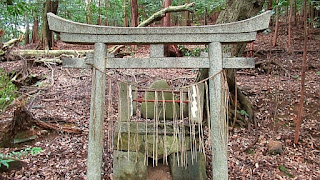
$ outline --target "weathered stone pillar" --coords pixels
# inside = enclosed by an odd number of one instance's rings
[[[224,84],[223,79],[220,73],[213,78],[209,80],[210,107],[210,115],[212,143],[212,150],[213,148],[212,157],[212,167],[213,165],[212,171],[214,180],[228,180],[228,165],[227,148],[226,123],[225,112],[224,110],[225,106],[223,98],[223,90],[222,88]],[[222,46],[220,42],[214,42],[209,44],[209,61],[210,65],[209,72],[209,77],[220,72],[223,68],[222,53]]]
[[[95,43],[94,50],[94,58],[92,74],[92,80],[91,103],[90,111],[89,134],[88,154],[87,167],[87,179],[94,180],[101,180],[101,171],[103,143],[103,125],[105,109],[105,100],[106,78],[106,63],[105,59],[106,53],[106,45],[103,43]]]

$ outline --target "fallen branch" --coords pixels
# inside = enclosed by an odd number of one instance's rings
[[[17,39],[15,38],[16,39],[12,39],[4,43],[2,43],[4,44],[0,46],[0,56],[5,56],[9,51],[10,53],[10,50],[20,42],[22,41],[24,36],[23,35],[19,35],[21,36]],[[0,33],[2,33],[1,31]]]
[[[58,64],[62,64],[62,60],[59,58],[40,58],[42,59],[37,59],[33,61],[36,63],[38,63],[43,64],[41,63],[46,64],[50,64],[54,65]]]
[[[22,41],[24,36],[23,35],[19,35],[21,36],[17,39],[15,38],[16,39],[12,39],[4,43],[2,47],[2,50],[6,50],[13,47],[13,46]]]
[[[54,124],[41,121],[37,119],[34,119],[34,123],[39,126],[46,129],[50,129],[58,131],[67,132],[65,133],[81,134],[82,132],[82,130],[78,128],[66,127],[61,126]]]
[[[54,57],[62,55],[71,55],[79,57],[77,56],[82,56],[88,53],[93,53],[93,50],[57,50],[15,50],[11,52],[14,54],[18,54],[24,57],[40,57],[47,56]]]
[[[113,46],[113,47],[108,49],[108,53],[113,54],[117,53],[120,49],[124,47],[124,45],[116,45],[118,46]]]
[[[170,6],[159,11],[155,13],[150,17],[146,20],[142,22],[142,23],[137,26],[140,27],[145,27],[154,22],[157,21],[161,20],[166,14],[166,13],[173,12],[187,11],[191,11],[191,8],[195,6],[195,2],[187,4],[178,6]]]

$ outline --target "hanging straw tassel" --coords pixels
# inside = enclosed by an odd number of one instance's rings
[[[148,140],[147,142],[148,138],[148,125],[147,118],[146,116],[145,123],[145,140],[146,138],[145,143],[145,159],[144,164],[148,166],[148,155],[149,157],[148,150]],[[145,92],[145,100],[146,108],[145,106],[146,110],[146,114],[148,114],[148,108],[147,97],[147,93],[145,90],[144,94]]]
[[[186,88],[188,89],[188,98],[189,102],[188,107],[189,111],[188,109],[188,115],[189,119],[188,117],[189,133],[190,148],[191,156],[191,160],[193,166],[194,162],[193,159],[194,161],[193,155],[194,151],[193,146],[192,129],[191,116],[192,118],[191,108],[192,102],[191,89],[190,87]]]
[[[196,125],[197,125],[195,120],[193,120],[191,121],[192,131],[193,146],[194,152],[193,157],[196,161],[197,163],[197,153],[198,149],[197,144],[196,129]],[[192,94],[192,105],[195,107],[193,108],[198,108],[197,103],[198,105],[197,100],[197,91],[196,84],[192,86],[193,93]],[[197,117],[197,114],[195,110],[191,110],[193,111],[192,114],[193,117]],[[197,111],[199,111],[198,109]]]
[[[158,141],[159,143],[158,131],[159,115],[158,102],[159,104],[158,97],[158,93],[159,92],[155,91],[155,104],[154,102],[155,110],[155,116],[156,114],[155,119],[155,143],[154,141],[155,147],[155,155],[156,159],[154,159],[156,167],[158,163]]]
[[[127,124],[128,136],[127,146],[128,152],[128,161],[130,158],[130,147],[131,135],[130,128],[131,130],[130,125],[130,118],[132,115],[133,110],[132,105],[132,92],[131,85],[128,85],[126,86],[127,90],[126,88],[127,94],[127,111],[128,115],[126,120]]]
[[[209,105],[209,90],[208,83],[209,82],[205,81],[205,94],[206,104],[207,116],[208,130],[209,128],[208,132],[209,136],[208,134],[208,140],[206,141],[211,142],[212,142],[211,123],[210,118],[211,120]],[[211,153],[212,151],[212,143],[209,143],[209,147],[208,148]]]
[[[224,102],[224,114],[227,115],[223,118],[225,118],[225,133],[226,143],[225,145],[227,150],[228,143],[227,143],[229,132],[228,123],[229,125],[229,115],[228,117],[229,113],[228,111],[229,97],[229,91],[228,84],[226,78],[227,78],[225,70],[221,75],[223,80],[222,82],[226,82],[222,86],[224,94],[223,92],[224,101],[221,102]]]
[[[118,116],[118,124],[117,122],[118,126],[118,131],[117,146],[117,151],[119,151],[120,147],[121,131],[121,116]],[[118,97],[119,95],[119,100],[120,98],[120,85],[118,81],[117,83],[117,87],[119,92]],[[120,105],[120,103],[118,103],[118,113],[120,114],[122,113]],[[120,163],[120,158],[118,158],[118,163]]]
[[[181,126],[182,128],[182,155],[183,153],[182,157],[183,157],[182,159],[183,165],[181,166],[185,167],[187,166],[187,162],[186,143],[185,137],[186,137],[185,127],[184,118],[184,106],[183,101],[185,98],[184,99],[184,94],[183,89],[180,89],[180,102],[181,116],[180,116],[182,120]]]
[[[164,137],[163,141],[164,147],[164,151],[163,164],[164,164],[168,165],[168,161],[167,156],[168,158],[167,145],[167,139],[166,124],[166,104],[164,96],[164,92],[162,90],[161,93],[163,104],[162,102],[163,113],[164,129]]]
[[[113,149],[113,134],[114,134],[113,130],[114,124],[112,119],[113,115],[112,106],[112,83],[111,79],[108,79],[108,90],[107,94],[108,100],[107,120],[108,120],[107,125],[107,148],[110,153]]]
[[[199,88],[199,84],[196,85],[197,93],[197,100],[198,110],[198,114],[197,112],[198,118],[196,118],[200,121],[198,122],[199,130],[199,151],[203,153],[204,154],[205,154],[204,139],[203,125],[202,116],[202,111],[201,96],[201,92]]]
[[[139,124],[137,120],[136,122],[136,129],[135,136],[134,140],[135,138],[136,157],[136,162],[138,162],[139,144],[140,146],[139,141],[139,135],[138,131],[139,127],[138,128]],[[135,93],[137,97],[137,88],[135,88]],[[135,105],[137,107],[137,104],[136,102]],[[136,112],[134,113],[137,115],[137,112]],[[136,107],[136,111],[137,111],[137,109]],[[133,100],[132,101],[133,103]],[[133,110],[133,107],[132,108]],[[141,115],[140,116],[141,118]]]

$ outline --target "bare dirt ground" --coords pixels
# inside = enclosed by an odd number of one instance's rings
[[[320,29],[310,30],[309,41],[308,66],[306,76],[306,94],[304,115],[300,138],[298,146],[293,143],[295,123],[294,123],[299,105],[300,89],[300,74],[302,58],[302,47],[303,41],[302,32],[298,25],[294,30],[294,51],[291,55],[287,51],[287,43],[286,26],[281,26],[278,46],[271,47],[272,34],[259,34],[254,49],[256,61],[275,61],[267,66],[268,72],[261,68],[249,70],[239,70],[237,74],[238,84],[254,104],[257,125],[249,129],[239,128],[229,132],[228,154],[229,158],[229,173],[230,179],[320,179],[320,83]],[[82,129],[83,133],[78,135],[49,131],[49,134],[42,134],[36,126],[34,132],[40,137],[34,141],[9,148],[0,149],[0,153],[6,153],[28,147],[40,147],[44,150],[38,156],[27,156],[22,158],[28,165],[19,170],[0,173],[0,179],[85,179],[89,120],[91,85],[91,69],[65,69],[60,66],[52,65],[33,65],[30,70],[30,74],[41,76],[46,78],[31,86],[21,88],[20,91],[26,93],[37,90],[29,95],[27,106],[34,116],[44,121],[58,123],[62,126],[75,126]],[[171,86],[182,86],[192,83],[196,76],[197,70],[108,70],[108,74],[113,77],[112,83],[115,84],[117,80],[136,82],[143,86],[149,86],[155,79],[167,79]],[[108,151],[106,146],[104,153],[104,179],[110,179],[112,171],[112,153]],[[279,155],[268,154],[267,143],[272,140],[279,140],[283,146],[283,153]],[[22,66],[23,61],[0,62],[0,66],[10,72]],[[11,107],[4,113],[0,115],[0,127],[11,121],[15,107]],[[145,46],[138,46],[135,57],[145,57],[149,49]],[[106,115],[106,119],[117,119],[117,104],[113,101],[111,117]],[[80,48],[77,46],[71,46],[60,44],[65,48]],[[91,48],[87,45],[84,49]],[[113,99],[117,97],[115,92]],[[207,173],[211,172],[209,167]]]

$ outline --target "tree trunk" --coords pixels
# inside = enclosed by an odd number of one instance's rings
[[[294,24],[295,27],[297,23],[297,12],[296,14],[297,10],[297,1],[294,1],[294,7],[293,14],[294,18],[293,16]]]
[[[292,19],[293,9],[293,1],[295,0],[290,0],[290,6],[289,15],[289,19],[288,34],[288,46],[290,54],[292,51],[292,40],[291,42],[292,38],[292,21],[293,17]]]
[[[87,24],[91,24],[91,0],[88,0],[87,8],[86,17]]]
[[[170,13],[166,13],[164,18],[163,19],[163,26],[165,27],[169,27],[171,25],[170,20],[171,22],[171,18]],[[169,51],[169,45],[165,45],[164,48],[164,54],[165,56],[169,56],[170,52]],[[164,3],[164,8],[169,8],[167,7],[171,6],[171,2],[172,4],[171,0],[165,0]]]
[[[190,17],[190,12],[189,11],[185,11],[184,14],[183,25],[186,26],[190,26],[190,19],[189,21]],[[190,2],[190,0],[187,0],[186,3],[189,4]]]
[[[314,22],[315,16],[314,17],[315,10],[314,9],[313,2],[310,2],[310,21],[311,19],[310,24],[310,28],[313,28],[315,24],[315,20]]]
[[[49,30],[48,22],[47,17],[47,13],[50,12],[54,13],[55,14],[57,13],[59,2],[58,0],[54,1],[50,0],[46,0],[46,1],[44,4],[43,18],[41,34],[41,39],[40,43],[43,49],[51,49],[53,45],[53,35],[52,31]]]
[[[105,17],[106,17],[105,22],[105,26],[108,26],[109,25],[108,18],[109,2],[109,0],[105,0],[105,10],[106,8]]]
[[[138,5],[137,0],[131,0],[131,26],[133,27],[137,27],[139,25],[138,12]]]
[[[207,12],[207,8],[205,7],[204,21],[204,25],[207,25],[207,20],[208,22],[207,18],[208,14]]]
[[[272,7],[273,3],[273,0],[269,0],[268,3],[268,10],[272,10],[272,9],[273,5]]]
[[[227,23],[246,19],[251,17],[257,14],[261,10],[265,0],[226,0],[226,9],[221,12],[217,20],[217,24]],[[251,102],[247,98],[241,91],[240,89],[237,89],[237,95],[239,108],[246,111],[249,116],[249,122],[244,122],[240,123],[249,126],[254,120],[254,115],[253,108]],[[231,95],[235,98],[235,84],[234,69],[227,69],[226,71],[228,84]],[[246,44],[238,44],[232,46],[232,56],[242,56],[243,52],[245,48]],[[197,80],[202,80],[208,77],[208,69],[200,69],[200,71]],[[233,109],[231,106],[229,109]]]
[[[102,0],[99,0],[99,2],[98,7],[99,5],[98,10],[98,14],[97,25],[101,25],[102,20],[101,19],[101,10],[102,6],[101,8],[102,4]]]
[[[277,44],[278,33],[279,27],[279,8],[277,5],[276,10],[275,25],[275,30],[273,38],[273,41],[272,44],[274,48]],[[276,1],[278,5],[279,1],[279,0]]]
[[[34,17],[33,21],[32,36],[32,43],[37,43],[38,41],[38,26],[39,22],[38,18],[39,19],[38,17]]]
[[[307,23],[307,0],[304,0],[304,40],[303,53],[303,57],[301,75],[301,92],[299,109],[296,122],[295,135],[294,139],[294,143],[297,144],[299,139],[299,132],[301,127],[303,114],[304,101],[305,97],[305,82],[306,70],[307,52],[308,33],[307,28],[308,30]]]
[[[171,20],[170,13],[166,13],[166,14],[163,20],[163,26],[165,27],[169,27],[171,25],[170,20]],[[172,5],[170,4],[172,3],[171,0],[165,0],[164,4],[164,8],[166,8]]]
[[[29,36],[30,32],[30,29],[29,20],[27,16],[25,20],[26,21],[26,25],[25,40],[25,44],[29,44],[30,42],[30,38],[29,40],[30,34]]]
[[[124,27],[128,27],[128,23],[127,10],[127,0],[124,0],[123,3],[123,7],[124,21]]]

